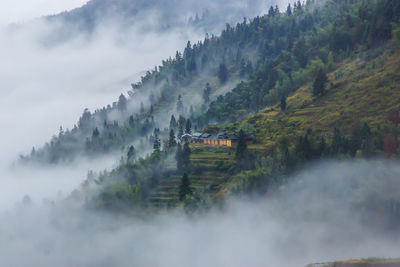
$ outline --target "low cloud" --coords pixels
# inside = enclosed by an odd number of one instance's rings
[[[199,216],[187,216],[178,211],[153,215],[127,215],[107,214],[85,210],[64,202],[58,202],[48,207],[35,204],[29,204],[1,216],[0,225],[0,257],[2,265],[7,266],[180,266],[304,266],[310,263],[350,258],[373,257],[398,257],[399,240],[397,231],[392,231],[384,225],[362,220],[370,216],[361,209],[354,209],[360,204],[378,196],[385,196],[389,198],[392,191],[400,190],[398,179],[400,172],[400,168],[396,165],[386,166],[376,160],[372,162],[328,163],[311,167],[307,170],[291,178],[292,182],[283,189],[282,193],[267,199],[248,200],[232,199],[221,209],[210,211]],[[390,191],[381,191],[390,184]]]
[[[23,21],[27,21],[31,19],[45,15],[51,14],[55,14],[60,12],[81,6],[87,2],[87,0],[67,0],[69,1],[61,0],[2,0],[1,4],[0,15],[0,26],[12,23],[18,23]]]

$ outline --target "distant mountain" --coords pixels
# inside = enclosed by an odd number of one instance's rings
[[[137,24],[143,27],[147,30],[163,30],[176,27],[193,26],[201,29],[205,32],[219,32],[226,23],[235,24],[240,21],[245,17],[253,17],[262,13],[271,5],[275,5],[278,1],[273,0],[269,1],[254,0],[236,1],[225,1],[221,0],[211,1],[200,1],[188,0],[184,1],[172,0],[159,1],[153,0],[92,0],[83,6],[74,10],[47,17],[48,21],[60,20],[70,27],[69,30],[73,29],[81,31],[92,31],[99,25],[105,23],[111,23],[129,26]]]

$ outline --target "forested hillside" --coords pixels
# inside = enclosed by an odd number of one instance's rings
[[[191,30],[211,33],[218,32],[223,28],[226,23],[235,23],[244,17],[253,16],[260,14],[262,10],[267,8],[266,3],[261,0],[242,1],[240,4],[218,0],[216,1],[194,1],[190,0],[186,1],[168,0],[163,1],[147,0],[91,0],[81,8],[55,15],[46,17],[50,21],[62,21],[64,28],[61,32],[67,36],[72,35],[76,29],[81,33],[91,33],[104,24],[112,23],[123,28],[135,27],[140,30],[161,32],[186,27],[191,27]],[[225,11],[221,16],[221,10]]]
[[[98,174],[90,173],[88,179],[83,185],[83,191],[91,197],[87,204],[93,207],[126,208],[149,206],[184,206],[187,211],[205,208],[231,194],[266,194],[279,191],[287,182],[288,177],[307,164],[324,159],[363,158],[380,157],[389,159],[398,155],[398,145],[400,61],[400,3],[394,0],[372,1],[338,1],[312,1],[291,3],[284,12],[273,6],[265,16],[245,20],[234,27],[228,25],[220,36],[208,36],[201,42],[194,44],[188,43],[183,53],[178,52],[141,78],[141,82],[133,84],[128,97],[121,95],[117,102],[94,112],[85,111],[74,129],[63,131],[42,149],[32,151],[31,155],[22,158],[24,162],[36,161],[50,163],[72,160],[78,155],[94,156],[121,151],[123,156],[117,169]],[[190,134],[197,131],[215,134],[223,130],[229,134],[239,133],[238,145],[234,147],[215,147],[179,141],[183,133]],[[395,222],[400,218],[397,207],[399,199],[391,195],[390,203],[385,211]],[[256,144],[246,144],[244,133],[256,135]],[[362,209],[367,203],[358,203]],[[372,208],[377,203],[368,203]]]
[[[100,151],[118,150],[138,139],[151,133],[157,128],[162,129],[169,126],[165,121],[169,121],[169,116],[175,114],[176,119],[181,115],[192,118],[194,128],[201,128],[209,122],[234,121],[245,117],[249,112],[253,112],[281,100],[296,90],[304,83],[312,79],[318,70],[327,71],[352,53],[375,46],[392,38],[392,33],[398,31],[394,21],[399,21],[396,2],[380,2],[376,5],[369,1],[363,2],[328,2],[323,9],[309,1],[304,5],[299,2],[288,6],[286,12],[280,13],[277,7],[271,7],[268,15],[244,21],[235,27],[228,26],[219,37],[212,36],[194,45],[189,43],[183,53],[177,52],[175,58],[170,58],[144,76],[141,82],[133,85],[128,98],[122,95],[117,102],[91,113],[86,109],[76,127],[71,130],[61,130],[59,134],[41,150],[34,150],[32,156],[40,161],[53,162],[72,159],[79,154],[89,154]],[[173,108],[179,95],[183,95],[183,105],[178,109]],[[240,80],[244,80],[232,92],[224,96],[220,94],[230,89]],[[207,110],[209,101],[215,99]],[[167,137],[168,130],[162,135]],[[144,151],[147,144],[142,144]]]

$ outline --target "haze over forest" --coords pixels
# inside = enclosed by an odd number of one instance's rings
[[[400,188],[399,142],[400,106],[400,5],[396,0],[369,1],[351,1],[313,0],[293,2],[284,0],[208,1],[81,0],[69,1],[4,1],[0,14],[0,59],[0,120],[2,127],[0,146],[0,266],[305,266],[312,263],[350,259],[399,258]]]

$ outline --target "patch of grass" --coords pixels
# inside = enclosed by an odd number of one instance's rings
[[[377,48],[379,56],[375,55],[370,60],[348,59],[341,63],[335,70],[328,74],[330,83],[325,96],[318,98],[311,97],[311,82],[304,85],[287,98],[287,110],[283,113],[276,104],[272,109],[272,113],[270,107],[251,116],[239,124],[255,126],[257,141],[264,147],[275,144],[280,137],[285,136],[294,138],[304,134],[308,128],[319,134],[331,134],[335,127],[339,128],[345,133],[350,134],[354,127],[366,122],[374,129],[380,124],[384,122],[389,111],[400,108],[400,50],[383,49]],[[374,71],[366,67],[374,63]],[[337,75],[337,73],[345,73],[345,75]]]

